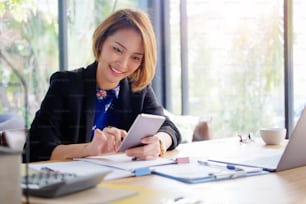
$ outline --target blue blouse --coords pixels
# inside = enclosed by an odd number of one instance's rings
[[[111,120],[116,120],[116,118],[111,118],[112,113],[113,111],[113,107],[112,109],[115,100],[117,100],[119,96],[120,86],[118,85],[115,89],[107,90],[103,90],[99,88],[96,88],[96,110],[95,115],[94,124],[92,128],[91,139],[93,138],[95,129],[99,129],[103,130],[103,128],[107,127],[109,124]]]

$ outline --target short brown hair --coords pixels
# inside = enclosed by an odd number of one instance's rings
[[[132,84],[132,91],[138,91],[142,89],[148,85],[153,80],[155,73],[157,58],[156,41],[154,31],[150,19],[147,14],[141,11],[134,11],[130,9],[123,9],[116,11],[107,18],[98,26],[93,34],[93,53],[97,61],[101,52],[101,48],[107,37],[112,35],[116,32],[121,29],[127,28],[131,28],[140,34],[143,41],[144,49],[144,56],[142,62],[140,66],[133,74],[129,76]]]

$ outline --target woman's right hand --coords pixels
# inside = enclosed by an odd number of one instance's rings
[[[93,140],[89,143],[88,148],[88,153],[90,156],[94,156],[103,154],[108,153],[115,153],[117,150],[123,139],[127,134],[128,133],[124,130],[113,127],[105,127],[102,132],[100,129],[96,129],[94,133]]]

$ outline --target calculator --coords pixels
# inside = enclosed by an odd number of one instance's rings
[[[78,175],[74,173],[68,173],[53,171],[41,171],[22,177],[21,185],[24,195],[28,195],[40,197],[51,198],[62,196],[95,187],[98,183],[99,184],[110,171],[109,170],[97,173],[88,175]]]

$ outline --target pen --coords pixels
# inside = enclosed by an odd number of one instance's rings
[[[48,167],[43,167],[39,170],[50,173],[56,173],[59,172]]]
[[[198,160],[198,164],[207,166],[219,168],[231,170],[238,171],[243,171],[243,169],[241,168],[236,167],[235,165],[225,164],[219,163],[208,161],[206,161]]]
[[[244,171],[233,171],[235,172],[231,172],[225,173],[224,172],[218,173],[210,173],[209,175],[217,179],[222,179],[233,178],[231,179],[241,177],[246,175],[247,173]]]
[[[133,158],[130,160],[135,161],[139,160],[138,157],[131,157]]]
[[[245,176],[247,173],[241,168],[237,168],[236,166],[227,164],[219,163],[208,161],[204,161],[198,160],[198,163],[201,165],[203,165],[211,167],[223,169],[228,170],[233,170],[231,171],[224,171],[216,173],[210,173],[209,175],[217,179],[238,178],[237,177]]]
[[[48,167],[42,167],[41,170],[50,172],[54,172],[54,170]]]
[[[200,165],[204,165],[206,166],[218,168],[228,170],[232,170],[232,172],[230,171],[224,171],[217,173],[210,173],[209,175],[217,179],[237,178],[239,177],[246,176],[247,174],[247,173],[243,168],[239,168],[235,166],[230,164],[226,164],[209,161],[204,161],[198,160],[198,162]]]

